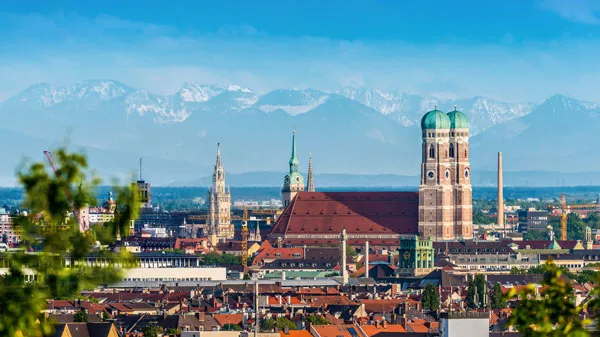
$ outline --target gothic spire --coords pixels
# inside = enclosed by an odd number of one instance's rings
[[[313,174],[312,157],[312,153],[310,153],[309,156],[308,172],[307,185],[307,191],[310,192],[315,192],[314,179]]]
[[[216,161],[215,170],[222,168],[221,156],[220,149],[220,144],[218,141],[217,146],[217,157]]]
[[[299,161],[297,158],[296,153],[295,132],[296,133],[295,129],[293,130],[292,147],[292,152],[291,157],[289,162],[290,168],[290,173],[298,171]]]

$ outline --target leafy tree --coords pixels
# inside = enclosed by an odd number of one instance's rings
[[[228,254],[224,253],[222,254],[211,252],[203,256],[202,265],[237,265],[241,264],[241,257],[232,254]]]
[[[422,301],[421,299],[423,309],[426,309],[430,311],[434,311],[438,309],[439,307],[439,300],[437,292],[435,288],[432,284],[428,283],[425,288],[422,295]]]
[[[492,309],[501,309],[505,308],[507,304],[506,301],[503,296],[501,286],[498,282],[494,286],[491,297],[491,305]]]
[[[278,317],[275,319],[269,318],[261,321],[262,329],[266,331],[271,330],[272,330],[276,327],[280,330],[282,330],[287,327],[290,330],[296,330],[297,326],[294,322],[287,318],[283,317]]]
[[[489,224],[496,223],[496,219],[495,217],[491,217],[487,214],[481,211],[474,211],[473,214],[473,224]]]
[[[75,313],[73,318],[74,320],[74,322],[88,322],[88,316],[87,312],[83,309]]]
[[[142,330],[144,337],[157,337],[160,335],[158,334],[163,334],[164,329],[162,327],[155,325],[146,325]]]
[[[586,270],[588,269],[580,271],[576,274],[575,275],[575,280],[580,283],[582,284],[587,283],[593,283],[598,280],[598,272],[593,270]]]
[[[172,328],[168,328],[170,329],[167,329],[166,333],[170,335],[174,335],[179,336],[181,333],[182,332],[178,329]]]
[[[18,175],[24,191],[24,199],[21,208],[29,210],[28,215],[23,214],[15,219],[14,226],[22,232],[23,247],[41,247],[34,255],[25,250],[13,252],[0,253],[0,259],[9,266],[7,274],[0,277],[0,336],[13,337],[17,335],[27,337],[53,333],[53,324],[48,320],[42,320],[38,323],[39,314],[45,307],[48,299],[72,299],[77,297],[81,290],[93,288],[100,284],[109,284],[121,280],[121,270],[116,267],[88,267],[84,260],[92,248],[93,234],[81,232],[75,218],[66,215],[74,209],[80,209],[95,202],[94,191],[100,183],[100,179],[91,179],[87,177],[87,160],[85,156],[60,149],[53,153],[57,166],[56,175],[43,163],[34,163],[22,169]],[[129,227],[130,220],[137,216],[137,193],[129,187],[117,188],[117,212],[114,222],[109,225],[115,237]],[[135,262],[130,255],[102,251],[97,253],[109,261],[127,264]],[[26,270],[34,271],[35,281],[27,282]],[[67,254],[70,258],[71,264],[66,267],[64,262]]]
[[[320,315],[309,315],[306,319],[306,321],[313,325],[329,325],[332,323],[324,317]]]
[[[528,230],[526,234],[525,232],[522,239],[528,241],[533,240],[547,240],[548,238],[548,233],[544,231],[538,230]]]
[[[230,323],[228,323],[223,326],[222,330],[227,331],[241,331],[243,330],[239,325]]]
[[[593,229],[599,229],[600,227],[600,213],[598,212],[593,212],[589,214],[588,215],[585,220],[586,225]]]
[[[544,274],[547,272],[551,270],[549,264],[541,264],[543,265],[539,265],[532,267],[528,270],[528,274]],[[575,279],[577,277],[565,266],[557,266],[553,263],[552,265],[561,270],[561,274],[566,276],[571,279]]]
[[[347,245],[346,248],[346,253],[347,257],[351,260],[355,258],[358,255],[355,249],[349,245]]]
[[[275,327],[275,320],[271,318],[267,318],[260,321],[261,325],[261,329],[264,331],[270,331],[274,329]]]
[[[570,240],[585,240],[585,227],[588,225],[575,213],[569,213],[567,216],[567,238]],[[557,235],[557,239],[560,238],[560,232],[561,234],[560,225],[560,221],[559,216],[555,218],[548,222],[553,228],[555,235]]]
[[[484,276],[479,274],[475,276],[474,280],[470,280],[468,289],[466,303],[467,301],[467,306],[473,309],[480,308],[484,308],[484,302],[486,294],[486,284]]]
[[[510,274],[528,274],[528,270],[526,269],[519,268],[515,266],[513,266],[510,271]]]
[[[571,283],[561,277],[563,271],[550,261],[546,265],[546,272],[543,277],[541,294],[537,297],[535,286],[531,284],[518,293],[514,288],[506,295],[505,300],[511,300],[518,296],[520,300],[516,308],[508,319],[507,326],[513,326],[525,337],[561,337],[565,336],[578,337],[590,336],[590,332],[586,330],[586,325],[590,324],[591,320],[581,318],[579,314],[584,307],[575,305],[575,297]]]

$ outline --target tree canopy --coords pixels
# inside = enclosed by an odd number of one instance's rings
[[[0,277],[0,336],[14,337],[18,334],[27,337],[52,333],[53,325],[49,320],[38,320],[41,311],[46,307],[48,299],[75,299],[81,290],[93,288],[100,284],[108,284],[121,280],[121,270],[113,266],[108,267],[88,266],[84,260],[92,250],[95,238],[92,232],[82,232],[75,217],[68,215],[73,211],[95,204],[95,191],[100,182],[97,178],[89,177],[86,155],[70,153],[62,147],[53,153],[57,168],[55,174],[42,161],[24,167],[17,175],[24,190],[22,209],[29,210],[16,218],[14,222],[15,229],[21,231],[22,244],[25,248],[36,247],[36,253],[29,253],[26,249],[13,252],[0,253],[0,258],[9,266],[8,273]],[[114,222],[107,224],[114,237],[128,232],[130,221],[136,217],[138,212],[137,194],[134,188],[127,187],[115,187],[117,194],[117,209]],[[97,254],[112,262],[128,263],[133,261],[131,256],[126,253],[117,254],[107,251],[98,251]],[[65,263],[67,255],[70,259],[70,265]]]
[[[518,293],[514,287],[507,294],[504,300],[510,300],[517,297],[520,299],[516,308],[508,319],[507,326],[513,326],[525,337],[561,337],[565,336],[576,337],[583,337],[590,336],[590,332],[585,327],[590,324],[592,320],[580,318],[580,312],[585,309],[585,305],[576,306],[575,297],[571,283],[560,275],[564,272],[553,263],[547,262],[546,269],[540,294],[536,293],[535,285],[530,284]]]
[[[422,300],[421,300],[423,308],[428,310],[433,311],[437,310],[439,307],[439,299],[438,294],[435,288],[432,284],[428,283],[425,288],[422,295]]]

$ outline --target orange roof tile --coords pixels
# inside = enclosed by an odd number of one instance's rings
[[[280,336],[283,337],[312,337],[311,333],[309,331],[305,330],[289,330],[288,333],[280,332]]]
[[[358,328],[353,325],[321,325],[317,326],[313,326],[316,332],[321,336],[328,336],[334,337],[332,336],[341,337],[355,337],[348,330],[349,328],[356,329]]]
[[[369,337],[373,336],[379,333],[386,332],[394,332],[399,333],[406,332],[406,329],[402,326],[398,324],[385,324],[385,328],[382,324],[377,325],[379,326],[373,325],[365,325],[361,326],[362,329],[367,335]]]
[[[226,324],[235,324],[237,325],[242,323],[243,319],[243,314],[214,314],[213,316],[215,320],[219,323],[220,326],[224,326]]]

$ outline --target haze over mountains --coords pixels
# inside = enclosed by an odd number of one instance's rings
[[[144,177],[155,184],[205,184],[205,178],[212,173],[217,142],[221,142],[225,167],[230,177],[261,176],[254,184],[278,186],[289,159],[292,129],[296,128],[301,170],[306,171],[309,152],[312,152],[316,172],[322,175],[321,184],[340,186],[371,182],[375,185],[401,185],[414,180],[413,185],[418,184],[420,156],[420,117],[437,104],[441,110],[448,111],[455,105],[471,119],[473,182],[485,185],[493,182],[493,176],[485,172],[494,170],[496,151],[504,151],[504,171],[521,171],[514,184],[528,184],[532,186],[549,179],[552,185],[561,175],[549,171],[572,173],[572,181],[593,183],[600,180],[599,173],[576,173],[600,171],[600,154],[595,150],[596,134],[600,127],[600,105],[557,95],[538,105],[529,102],[509,103],[482,97],[455,100],[414,95],[388,90],[360,88],[343,88],[333,91],[279,89],[268,92],[258,92],[235,85],[223,86],[186,83],[173,95],[163,96],[136,89],[113,80],[92,80],[69,86],[37,84],[0,103],[0,140],[4,144],[3,159],[0,163],[0,185],[14,184],[14,170],[24,156],[39,160],[43,159],[41,150],[54,148],[67,135],[73,149],[85,148],[95,169],[103,176],[125,178],[136,171],[139,156],[145,158]]]

